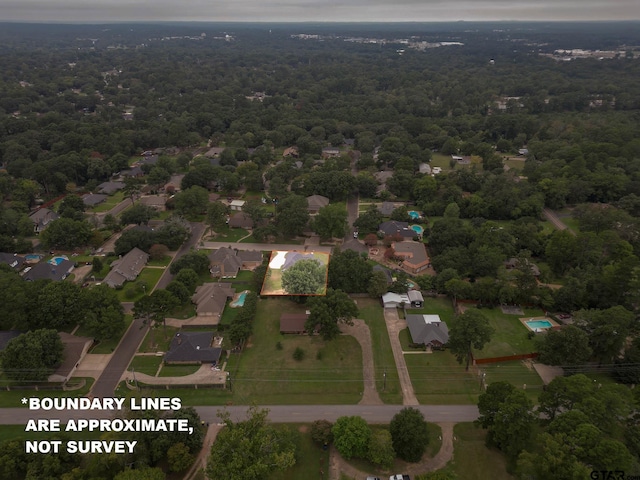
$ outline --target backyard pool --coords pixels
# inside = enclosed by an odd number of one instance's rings
[[[69,259],[65,256],[57,256],[52,258],[47,262],[53,265],[59,265],[64,261]]]
[[[529,328],[530,330],[534,331],[538,331],[551,328],[553,325],[549,320],[531,319],[524,322]]]
[[[417,235],[421,236],[423,233],[424,229],[422,226],[418,225],[412,225],[410,228],[415,231]]]
[[[415,211],[411,210],[413,211],[408,211],[408,213],[409,217],[413,220],[416,220],[420,218],[420,216],[419,212]]]
[[[250,291],[246,290],[242,292],[241,292],[237,299],[229,304],[229,306],[233,308],[237,307],[241,307],[245,305],[244,304],[247,294]]]
[[[33,254],[28,254],[24,257],[27,262],[37,262],[42,258],[41,255]]]

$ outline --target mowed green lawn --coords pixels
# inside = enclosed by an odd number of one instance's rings
[[[379,301],[376,299],[365,298],[356,300],[359,310],[359,318],[364,319],[369,328],[372,340],[372,345],[374,361],[376,382],[376,388],[382,401],[386,403],[393,403],[397,404],[402,403],[402,396],[396,367],[382,308]],[[384,376],[386,372],[386,383]]]
[[[340,336],[333,340],[326,342],[317,336],[283,335],[279,334],[279,317],[282,312],[292,313],[305,311],[305,307],[284,298],[259,300],[257,313],[253,329],[253,334],[240,357],[237,367],[231,371],[234,403],[249,404],[257,399],[262,404],[350,404],[359,402],[363,390],[361,349],[357,341],[351,336]],[[298,346],[305,354],[303,361],[293,360],[293,353]],[[282,350],[276,347],[277,342],[281,342]]]
[[[529,330],[525,327],[519,319],[521,316],[517,315],[506,315],[498,308],[491,309],[481,309],[480,312],[488,318],[494,330],[490,342],[481,350],[474,350],[474,358],[485,358],[524,354],[535,352],[535,345],[533,340],[528,337]],[[522,317],[543,317],[545,313],[541,310],[535,309],[524,309],[524,314]]]

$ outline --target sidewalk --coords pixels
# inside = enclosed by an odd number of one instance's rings
[[[210,365],[201,365],[199,370],[190,375],[175,377],[157,377],[144,374],[139,372],[135,372],[135,379],[139,382],[150,385],[222,385],[226,384],[227,378],[227,372],[212,370]],[[134,374],[129,371],[125,371],[121,380],[133,381]]]

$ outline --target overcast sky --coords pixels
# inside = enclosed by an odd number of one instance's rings
[[[0,21],[68,22],[155,21],[263,21],[267,22],[326,21],[445,21],[468,20],[640,20],[640,0],[112,0],[108,1],[88,0],[0,0]]]

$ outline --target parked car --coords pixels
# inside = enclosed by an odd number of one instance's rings
[[[380,480],[380,478],[378,477],[369,476],[365,478],[367,479],[365,480]]]
[[[389,480],[410,480],[410,476],[409,475],[397,474],[389,477]]]

